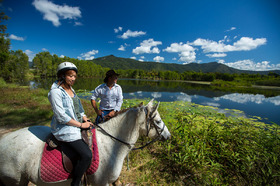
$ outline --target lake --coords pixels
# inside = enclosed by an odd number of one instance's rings
[[[124,99],[130,99],[134,98],[147,99],[155,98],[155,100],[164,102],[185,101],[203,105],[218,107],[220,112],[227,114],[229,114],[228,109],[235,109],[243,111],[242,116],[251,118],[257,116],[263,118],[259,120],[269,124],[274,123],[280,125],[280,90],[261,89],[251,88],[247,88],[239,90],[223,91],[217,90],[209,85],[205,85],[174,81],[160,81],[146,80],[124,79],[119,79],[118,84],[122,86]],[[73,88],[78,92],[90,92],[96,88],[99,84],[103,83],[103,79],[91,78],[78,78]],[[36,79],[28,83],[34,88],[42,88],[49,89],[54,80],[55,79]],[[84,99],[90,99],[90,96],[85,96]]]

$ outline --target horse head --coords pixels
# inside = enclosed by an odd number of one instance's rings
[[[165,124],[162,120],[160,115],[158,111],[158,109],[160,102],[158,102],[154,107],[153,104],[153,99],[145,106],[141,108],[144,108],[146,116],[146,123],[143,127],[142,125],[142,132],[146,133],[146,137],[147,136],[150,138],[155,138],[165,140],[169,139],[171,136],[171,135],[168,129]]]

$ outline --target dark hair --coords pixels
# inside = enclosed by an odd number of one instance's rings
[[[106,77],[104,78],[104,82],[107,83],[108,81],[109,76],[110,77],[113,77],[114,75],[118,76],[121,74],[118,74],[113,70],[112,69],[106,72]]]

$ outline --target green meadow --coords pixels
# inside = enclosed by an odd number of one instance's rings
[[[218,108],[212,107],[208,107],[187,102],[161,102],[159,108],[159,112],[162,118],[172,135],[171,139],[164,142],[158,141],[142,150],[132,151],[129,155],[129,161],[125,161],[121,175],[119,180],[124,184],[133,183],[139,185],[278,185],[280,182],[280,129],[278,125],[268,125],[255,119],[243,118],[233,114],[243,111],[232,110],[233,115],[228,117],[221,113],[218,113]],[[48,91],[43,89],[34,89],[32,90],[28,87],[22,87],[12,84],[7,84],[0,78],[0,128],[3,129],[15,130],[23,127],[35,125],[49,125],[52,117],[52,110],[47,98]],[[125,99],[122,108],[127,108],[135,106],[142,102],[146,105],[149,100]],[[85,111],[90,118],[94,119],[96,116],[88,100],[82,100]],[[144,137],[139,139],[136,146],[140,146],[150,139]]]

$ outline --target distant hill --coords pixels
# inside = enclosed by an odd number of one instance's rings
[[[108,55],[110,56],[106,56],[98,58],[92,60],[95,64],[102,65],[100,66],[105,67],[113,69],[121,69],[125,70],[130,69],[153,70],[160,71],[176,71],[182,73],[186,71],[203,72],[205,73],[210,72],[216,72],[233,74],[234,73],[241,74],[239,73],[258,74],[262,74],[266,75],[270,72],[274,72],[275,73],[280,74],[280,70],[266,71],[255,71],[239,70],[220,63],[214,62],[205,63],[201,64],[195,63],[186,64],[186,65],[171,63],[146,62],[143,62],[128,58],[125,58],[117,57],[113,55]]]

